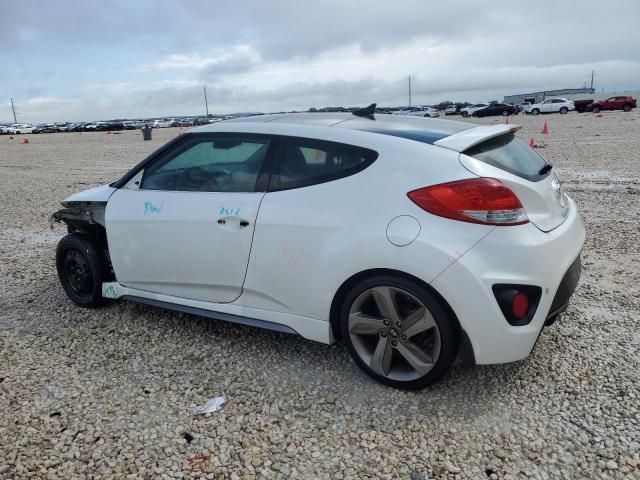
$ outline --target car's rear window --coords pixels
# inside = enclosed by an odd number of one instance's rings
[[[533,181],[538,181],[546,177],[550,171],[540,174],[541,169],[548,163],[528,145],[513,134],[508,134],[496,137],[481,143],[467,150],[463,153],[476,159],[501,169],[518,176]]]

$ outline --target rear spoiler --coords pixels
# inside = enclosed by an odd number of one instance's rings
[[[519,125],[499,124],[501,125],[479,126],[464,130],[434,142],[435,145],[458,152],[462,152],[476,145],[492,138],[507,134],[516,132],[523,127]]]

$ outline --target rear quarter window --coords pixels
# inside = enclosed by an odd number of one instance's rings
[[[464,154],[525,179],[532,181],[539,181],[549,175],[549,170],[541,175],[540,171],[548,163],[530,147],[524,142],[511,133],[490,139],[475,146],[463,152]]]
[[[329,182],[350,176],[360,172],[373,163],[378,155],[375,151],[359,147],[343,144],[312,139],[289,137],[283,143],[278,162],[270,182],[269,191],[273,191],[304,187]]]

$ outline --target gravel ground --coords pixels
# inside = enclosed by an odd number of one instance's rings
[[[65,229],[48,230],[47,219],[66,195],[114,179],[177,133],[175,129],[154,130],[154,141],[143,142],[138,132],[28,135],[30,144],[19,144],[23,137],[0,137],[0,273],[5,280],[0,285],[0,478],[408,478],[640,478],[640,364],[638,324],[640,305],[640,164],[640,112],[629,113],[577,114],[514,118],[525,126],[519,134],[544,146],[539,151],[552,160],[569,194],[578,202],[588,231],[582,280],[570,308],[554,326],[544,330],[533,354],[525,361],[503,366],[456,367],[441,383],[420,392],[401,392],[375,384],[354,366],[344,345],[326,346],[292,336],[218,322],[126,303],[116,303],[99,310],[83,310],[71,304],[57,281],[54,264],[55,245]],[[216,413],[193,417],[189,408],[223,394],[228,402]],[[549,124],[549,135],[539,134],[545,119]],[[488,118],[479,123],[503,122],[501,118]]]

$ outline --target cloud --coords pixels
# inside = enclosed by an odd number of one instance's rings
[[[234,0],[177,2],[173,0],[107,0],[98,3],[79,0],[40,1],[22,0],[16,8],[4,9],[0,18],[0,63],[0,92],[17,98],[23,106],[21,115],[27,121],[191,114],[202,110],[202,84],[206,82],[212,107],[215,111],[287,110],[329,105],[362,105],[374,101],[388,106],[407,102],[407,76],[412,75],[415,103],[435,103],[444,99],[477,101],[501,98],[505,94],[521,91],[582,86],[595,69],[597,88],[638,88],[640,52],[640,1],[618,0],[615,8],[600,0],[583,0],[578,10],[572,2],[498,0],[480,5],[474,0],[435,4],[421,0],[406,0],[402,2],[331,0],[316,2]],[[57,99],[58,110],[50,107],[42,98]],[[0,110],[0,120],[4,121],[9,112]]]

